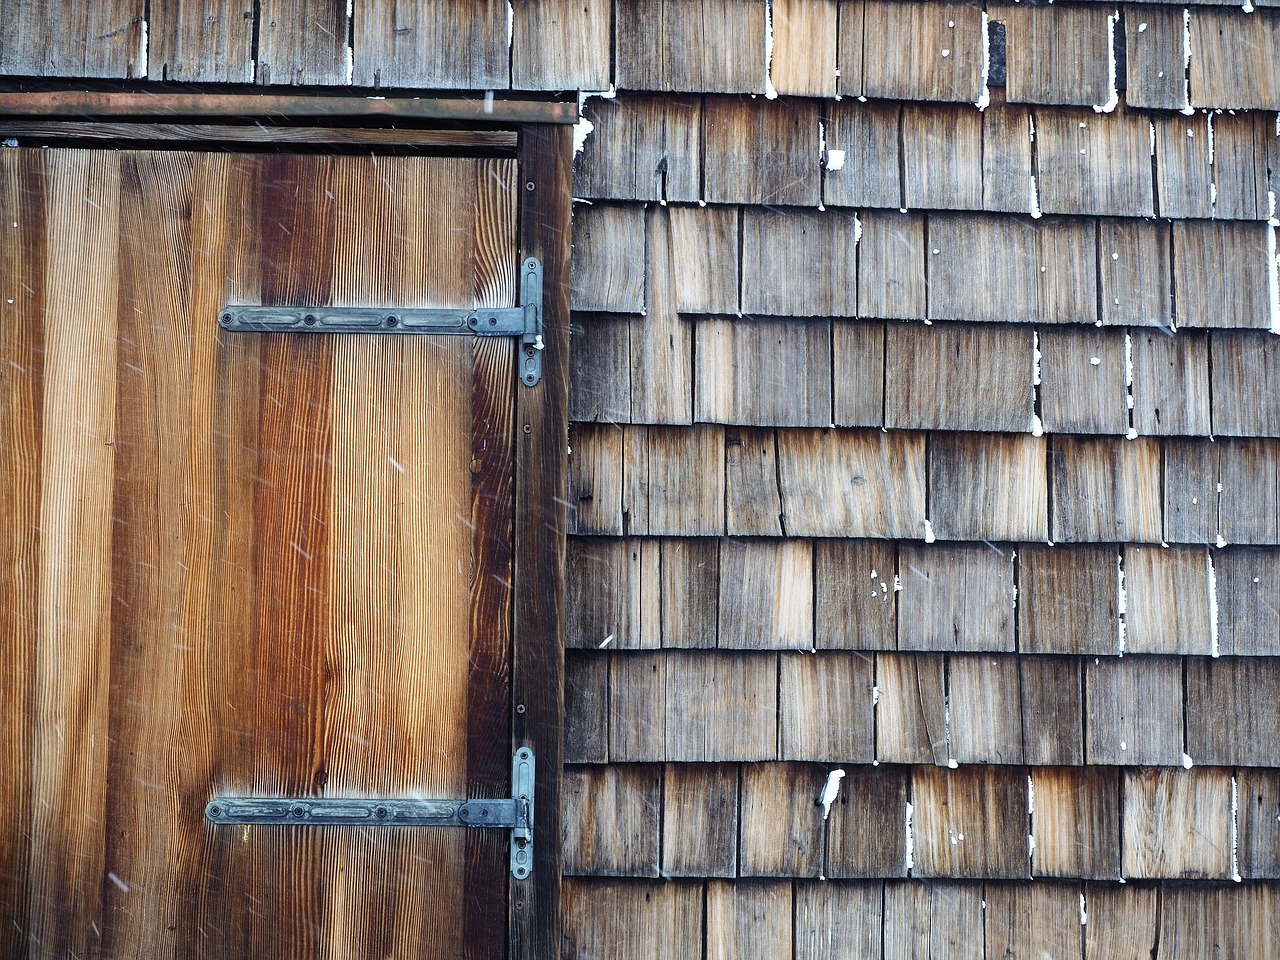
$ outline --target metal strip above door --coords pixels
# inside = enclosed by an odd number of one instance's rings
[[[527,386],[537,386],[542,376],[542,266],[536,258],[527,258],[522,265],[520,304],[516,307],[475,309],[375,307],[224,306],[219,315],[219,323],[225,331],[233,333],[338,333],[359,334],[520,336],[520,379]]]

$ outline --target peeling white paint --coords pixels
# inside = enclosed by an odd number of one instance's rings
[[[139,61],[139,75],[144,78],[147,76],[148,68],[149,44],[149,36],[148,21],[144,18],[141,23]],[[350,57],[350,46],[347,50],[348,56],[348,72],[347,83],[351,84]]]
[[[1079,918],[1081,926],[1087,925],[1088,919],[1085,894],[1082,891],[1079,895]]]
[[[1190,12],[1189,8],[1184,7],[1183,14],[1183,56],[1184,78],[1184,106],[1181,112],[1190,116],[1193,112],[1190,102],[1190,89],[1189,82],[1192,53],[1190,22]]]
[[[1267,233],[1268,283],[1270,298],[1270,328],[1272,333],[1280,333],[1280,252],[1277,248],[1277,225],[1274,217],[1268,222]]]
[[[514,26],[514,8],[512,0],[508,0],[507,5],[507,43],[509,54],[513,46]]]
[[[1030,216],[1034,219],[1038,219],[1042,217],[1042,213],[1038,197],[1038,190],[1036,178],[1033,174],[1030,178],[1029,210]]]
[[[772,0],[766,3],[765,11],[766,15],[765,61],[766,70],[765,74],[766,86],[765,93],[766,99],[773,100],[778,98],[778,93],[772,81],[772,62],[774,47],[773,16],[773,9]]]
[[[854,230],[854,236],[853,238],[855,245],[860,242],[863,235],[863,228],[859,217],[855,211],[853,220]]]
[[[990,69],[989,30],[988,14],[984,9],[980,16],[981,46],[981,85],[979,97],[975,104],[979,111],[983,111],[990,105],[989,73]]]
[[[1123,656],[1125,651],[1127,624],[1127,596],[1122,553],[1117,553],[1117,562],[1118,591],[1117,600],[1117,648],[1119,656]]]
[[[924,529],[924,543],[933,543],[937,540],[930,520],[926,519],[923,521]]]
[[[914,867],[914,848],[913,825],[913,804],[909,802],[906,804],[905,823],[905,839],[906,843],[905,858],[905,866],[908,871]]]
[[[1238,869],[1239,864],[1238,857],[1238,783],[1236,777],[1231,776],[1231,811],[1232,815],[1231,834],[1231,854],[1232,880],[1238,883],[1243,881]]]
[[[1219,640],[1219,610],[1216,579],[1216,572],[1211,552],[1206,552],[1210,637],[1210,656],[1217,659],[1220,655]]]
[[[833,172],[842,169],[844,165],[846,155],[844,150],[828,150],[826,156],[826,169]]]
[[[1117,80],[1117,66],[1115,52],[1115,37],[1120,18],[1120,12],[1117,7],[1108,18],[1108,78],[1110,94],[1108,100],[1103,104],[1093,106],[1096,113],[1112,113],[1119,104],[1119,94]]]
[[[1192,769],[1194,762],[1190,755],[1184,752],[1182,755],[1182,766],[1186,769]]]

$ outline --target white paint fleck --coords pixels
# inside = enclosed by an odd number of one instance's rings
[[[1236,777],[1231,776],[1231,811],[1232,815],[1231,830],[1231,852],[1232,880],[1238,883],[1243,881],[1238,869],[1239,864],[1238,859],[1238,785]]]
[[[828,150],[826,156],[826,169],[833,172],[842,169],[844,165],[846,155],[844,150]]]
[[[1209,607],[1210,651],[1211,657],[1216,658],[1220,657],[1219,636],[1219,610],[1215,568],[1212,553],[1206,552],[1208,603]]]
[[[1194,762],[1190,755],[1184,752],[1182,755],[1182,766],[1186,769],[1192,769]]]
[[[933,543],[937,540],[930,520],[926,519],[923,521],[924,531],[924,543]]]
[[[1079,894],[1079,914],[1080,924],[1083,926],[1087,925],[1088,919],[1085,894],[1083,892]]]
[[[1117,562],[1118,591],[1117,600],[1117,649],[1120,656],[1124,656],[1126,641],[1127,619],[1127,597],[1123,559],[1123,553],[1117,553]]]
[[[1092,356],[1089,361],[1092,366],[1099,366],[1101,362],[1100,358],[1096,356]]]
[[[1138,33],[1140,34],[1144,32],[1148,29],[1148,24],[1145,22],[1141,22],[1138,27]]]
[[[148,70],[149,42],[149,26],[148,21],[145,17],[141,22],[140,41],[139,64],[138,69],[140,77],[146,78]],[[348,76],[348,84],[351,82]],[[348,52],[351,50],[348,46]]]
[[[940,55],[943,58],[948,58],[951,52],[950,49],[945,48],[941,50]]]
[[[615,634],[610,634],[598,645],[598,649],[603,649],[609,645],[615,638]]]
[[[1108,58],[1108,79],[1110,94],[1108,100],[1103,104],[1093,106],[1097,113],[1112,113],[1119,104],[1119,94],[1117,82],[1117,67],[1115,53],[1115,39],[1116,29],[1120,20],[1120,12],[1117,7],[1108,18],[1108,42],[1107,46]]]
[[[1190,89],[1189,85],[1190,67],[1192,56],[1192,49],[1190,23],[1190,12],[1189,8],[1184,7],[1183,14],[1183,56],[1184,78],[1184,106],[1181,112],[1190,116],[1193,112],[1190,102]]]
[[[1035,175],[1030,176],[1029,197],[1029,210],[1030,216],[1034,219],[1041,219],[1042,213],[1038,196],[1038,189]]]

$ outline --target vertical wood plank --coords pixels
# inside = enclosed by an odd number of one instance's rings
[[[512,88],[519,90],[603,90],[609,88],[611,68],[612,5],[604,0],[590,0],[584,3],[566,0],[534,0],[512,6],[510,50]]]
[[[663,777],[662,850],[661,868],[663,875],[673,877],[734,877],[738,876],[739,792],[738,766],[731,764],[683,764],[666,764]]]
[[[1132,769],[1124,772],[1123,860],[1125,876],[1196,879],[1229,878],[1232,866],[1232,795],[1230,771],[1207,768],[1186,769]]]
[[[932,104],[909,104],[903,108],[902,123],[904,205],[910,209],[983,209],[984,152],[983,148],[984,114],[967,108],[945,108]]]
[[[566,769],[563,785],[564,825],[563,869],[566,876],[583,875],[654,877],[658,875],[660,794],[662,786],[661,768],[648,765],[609,765]]]
[[[912,790],[914,810],[913,833],[915,840],[915,875],[923,877],[964,877],[1021,879],[1029,876],[1028,843],[1028,794],[1024,767],[971,767],[955,770],[921,765],[912,770]]]
[[[1033,770],[1034,804],[1031,819],[1035,844],[1032,855],[1033,872],[1036,876],[1099,879],[1119,879],[1121,875],[1121,804],[1120,771],[1113,767],[1059,767]]]
[[[573,246],[571,307],[578,311],[588,310],[639,313],[645,308],[645,260],[642,248],[637,252],[636,238],[643,235],[644,207],[637,205],[592,206],[576,206],[573,219]]]
[[[864,103],[848,99],[827,105],[827,150],[840,150],[845,152],[845,164],[837,170],[827,168],[824,173],[824,201],[828,206],[898,208],[904,205],[901,175],[900,104],[888,102]],[[860,31],[863,1],[842,0],[840,7],[841,34],[846,33],[850,19],[856,19]],[[850,85],[860,89],[862,52],[860,42],[853,55],[857,57],[859,69],[853,75],[842,67],[839,82],[845,89]],[[849,55],[842,39],[839,52],[843,58]]]
[[[945,3],[926,7],[893,3],[886,0],[866,0],[862,27],[864,51],[862,95],[882,99],[976,102],[981,95],[983,41],[979,11],[965,4]],[[893,48],[898,52],[894,57],[879,56],[876,52]]]
[[[1106,115],[1079,109],[1040,109],[1035,111],[1037,172],[1041,207],[1044,213],[1147,217],[1155,214],[1155,193],[1150,152],[1150,122],[1145,114],[1131,114],[1122,108]],[[1068,8],[1068,22],[1076,8]]]
[[[813,649],[813,545],[806,541],[788,540],[771,543],[728,540],[721,545],[720,591],[717,621],[717,646],[723,649],[798,649],[807,651]]]
[[[1218,602],[1219,651],[1223,655],[1276,655],[1280,650],[1280,552],[1259,548],[1242,548],[1222,551],[1214,555],[1215,574]]]
[[[599,956],[600,944],[608,944],[611,956],[619,960],[643,960],[657,956],[680,956],[690,945],[703,941],[703,888],[699,884],[652,882],[643,883],[584,880],[566,880],[564,887],[564,940],[557,942],[557,954],[568,960],[588,960]]]
[[[1124,548],[1124,562],[1127,596],[1125,653],[1179,653],[1210,654],[1216,625],[1212,621],[1210,584],[1212,558],[1204,548],[1146,548],[1129,545]]]
[[[696,322],[694,342],[694,421],[747,425],[828,427],[832,421],[832,337],[830,321],[719,320],[710,318]]]
[[[832,809],[828,836],[826,874],[830,878],[905,876],[907,870],[905,818],[908,792],[909,770],[904,767],[882,765],[878,767],[865,766],[847,769],[839,799]]]
[[[764,960],[785,955],[792,950],[793,934],[792,884],[785,882],[751,883],[712,881],[707,884],[706,943],[706,960]]]
[[[1238,841],[1238,872],[1246,879],[1280,877],[1280,772],[1273,770],[1240,769],[1235,772],[1238,785],[1238,808],[1236,814]]]
[[[39,565],[37,623],[33,682],[31,870],[27,884],[27,934],[51,953],[86,953],[98,943],[91,925],[102,918],[103,879],[107,872],[104,824],[108,754],[108,692],[110,679],[112,490],[116,360],[120,154],[70,152],[51,154],[46,164],[44,318]]]
[[[1031,654],[1071,653],[1088,654],[1113,654],[1118,652],[1119,556],[1115,548],[1107,546],[1059,547],[1025,544],[1018,549],[1019,598],[1017,606],[1019,651]]]
[[[874,660],[860,653],[832,652],[809,656],[783,655],[780,660],[780,732],[779,755],[781,759],[838,762],[870,762],[875,755],[874,700]]]
[[[886,650],[896,648],[897,585],[895,548],[892,544],[873,541],[860,542],[841,539],[815,541],[815,646],[819,649]]]
[[[1262,659],[1229,657],[1224,659],[1188,658],[1186,669],[1186,713],[1187,751],[1198,763],[1273,766],[1280,764],[1280,718],[1273,707],[1280,689],[1280,662],[1270,658]]]
[[[1028,884],[988,883],[983,890],[986,907],[984,914],[984,949],[987,957],[1023,958],[1044,957],[1065,960],[1083,957],[1079,897],[1080,885],[1040,882]]]
[[[1184,83],[1183,16],[1180,10],[1145,4],[1125,6],[1126,80],[1125,99],[1132,108],[1181,109],[1188,105]]]
[[[146,59],[144,48],[144,3],[139,0],[117,0],[80,4],[65,3],[60,0],[25,0],[7,5],[5,35],[0,41],[0,74],[8,76],[137,77],[142,73]]]
[[[834,410],[832,424],[836,426],[879,426],[884,424],[885,324],[869,323],[832,321],[832,370]]]
[[[1077,658],[1023,655],[1019,659],[1025,761],[1029,764],[1077,765],[1084,762],[1083,723],[1084,697],[1081,666]]]
[[[876,702],[876,758],[882,762],[947,764],[949,757],[945,704],[945,658],[941,655],[882,654],[876,654],[876,680],[879,698]]]
[[[566,763],[603,763],[609,760],[610,731],[608,725],[610,708],[609,669],[610,661],[609,657],[570,653],[565,656],[564,731],[564,752]]]
[[[1126,383],[1128,374],[1125,338],[1114,333],[1066,327],[1050,327],[1039,331],[1039,346],[1041,353],[1040,413],[1044,430],[1053,433],[1126,434],[1129,424]]]
[[[1098,658],[1085,661],[1086,719],[1086,754],[1088,763],[1125,765],[1148,764],[1180,765],[1183,749],[1182,663],[1178,657]]]
[[[648,251],[648,278],[643,315],[627,319],[632,366],[628,372],[632,401],[632,419],[639,422],[680,424],[691,422],[695,384],[691,359],[695,344],[695,328],[692,321],[679,315],[679,283],[683,273],[676,244],[675,220],[666,208],[657,207],[646,210],[644,227]]]
[[[644,201],[693,202],[700,198],[702,98],[694,96],[623,95],[613,99],[593,98],[583,105],[582,114],[594,126],[575,162],[574,193],[578,197]]]
[[[1098,298],[1100,302],[1100,315],[1103,325],[1126,325],[1168,328],[1174,323],[1174,300],[1172,295],[1173,271],[1169,226],[1164,223],[1110,218],[1098,221]]]
[[[665,212],[670,222],[670,260],[651,256],[651,283],[665,283],[674,287],[677,310],[683,313],[739,313],[739,207],[672,207]]]
[[[715,539],[664,540],[661,546],[661,628],[662,646],[669,648],[688,648],[711,647],[715,645],[719,594],[720,544]]]
[[[917,319],[926,316],[925,219],[923,215],[897,212],[866,211],[861,216],[862,234],[858,243],[857,314],[861,317],[896,319]]]
[[[821,97],[834,97],[837,91],[837,0],[779,0],[772,8],[773,47],[770,74],[774,88],[782,95]]]
[[[1059,436],[1053,438],[1050,472],[1051,476],[1053,513],[1051,527],[1053,540],[1066,543],[1099,541],[1160,542],[1162,530],[1160,448],[1155,440],[1081,439]]]
[[[725,483],[726,487],[725,532],[729,535],[779,535],[783,533],[783,508],[778,478],[776,431],[745,428],[740,429],[728,428],[725,433]]]
[[[720,534],[724,529],[725,503],[724,434],[722,429],[706,424],[688,428],[666,427],[633,427],[623,431],[623,471],[622,502],[631,530],[637,534],[694,536]]]
[[[1265,225],[1260,224],[1199,221],[1178,221],[1173,224],[1174,293],[1179,327],[1240,328],[1266,329],[1270,326]]]
[[[778,665],[776,654],[697,652],[670,654],[662,708],[665,712],[663,759],[690,761],[768,761],[776,758]]]
[[[827,823],[823,818],[822,807],[814,802],[825,781],[826,768],[808,763],[758,763],[742,765],[741,788],[739,873],[742,877],[816,878],[823,872]]]
[[[1085,894],[1089,920],[1084,929],[1086,957],[1090,960],[1116,960],[1149,955],[1158,949],[1159,891],[1156,887],[1094,883],[1086,883]]]
[[[1013,651],[1015,646],[1014,625],[1014,551],[984,546],[902,544],[899,549],[898,644],[899,650],[940,651]]]
[[[1135,331],[1132,337],[1133,384],[1133,426],[1139,435],[1180,435],[1207,436],[1211,433],[1210,414],[1209,342],[1208,336],[1182,331],[1175,336],[1163,331]]]
[[[851,211],[815,211],[799,209],[751,208],[745,209],[742,216],[742,312],[764,316],[829,317],[857,316],[857,216]]]
[[[1048,530],[1048,485],[1046,481],[1045,440],[1025,435],[967,434],[937,434],[929,439],[929,513],[936,536],[942,539],[977,540],[1047,539]]]
[[[800,883],[795,885],[795,960],[836,960],[841,957],[878,957],[882,951],[884,915],[884,890],[882,882],[865,883]]]
[[[951,758],[960,763],[985,763],[1016,764],[1024,761],[1020,678],[1018,660],[1012,656],[957,656],[948,657],[948,694]]]
[[[945,957],[961,960],[983,960],[983,927],[982,888],[977,884],[907,881],[885,883],[883,960],[916,960],[920,958]]]
[[[817,101],[794,99],[769,101],[732,97],[711,96],[704,99],[703,128],[703,200],[712,203],[783,204],[817,206],[821,195],[820,116]]]
[[[1280,391],[1280,351],[1271,346],[1269,333],[1214,332],[1210,337],[1213,362],[1212,393],[1213,433],[1228,436],[1280,436],[1280,402],[1275,398]]]
[[[1109,99],[1108,67],[1110,38],[1108,22],[1111,11],[1085,6],[1051,10],[1018,6],[999,8],[998,17],[1006,24],[1007,46],[1007,96],[1011,102],[1057,104],[1102,105]]]
[[[751,0],[698,0],[693,5],[683,0],[624,0],[616,5],[614,83],[621,89],[668,91],[733,93],[765,93],[767,81],[766,40],[766,9]],[[655,23],[663,24],[660,41],[656,43],[651,27]]]

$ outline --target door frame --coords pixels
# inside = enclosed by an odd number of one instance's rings
[[[536,758],[535,855],[531,877],[519,882],[508,876],[508,960],[550,960],[560,955],[561,797],[564,702],[563,691],[570,258],[573,142],[571,125],[579,119],[576,102],[487,96],[423,98],[290,93],[198,93],[85,91],[49,85],[38,91],[0,91],[0,139],[16,138],[24,146],[56,143],[109,148],[113,142],[151,142],[158,126],[231,118],[345,125],[331,130],[334,146],[353,145],[341,137],[342,130],[358,130],[361,121],[396,119],[421,132],[421,147],[491,149],[494,131],[516,132],[519,168],[517,253],[520,260],[537,257],[543,267],[543,376],[535,388],[516,383],[514,411],[515,448],[511,694],[512,750],[530,746]],[[200,149],[200,142],[164,141],[167,149]],[[327,144],[317,141],[309,146],[319,151]]]

